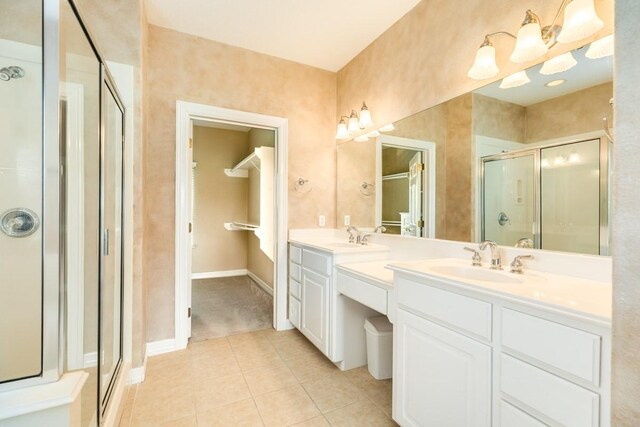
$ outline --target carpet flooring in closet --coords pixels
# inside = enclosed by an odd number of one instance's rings
[[[273,297],[266,292],[248,276],[234,276],[224,278],[198,279],[192,281],[192,331],[191,341],[197,341],[228,336],[241,333],[271,328],[273,323]]]

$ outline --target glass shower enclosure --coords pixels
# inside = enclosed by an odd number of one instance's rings
[[[481,240],[491,240],[501,245],[539,248],[549,250],[601,255],[609,255],[609,228],[608,224],[610,160],[610,144],[605,138],[594,138],[505,153],[482,158],[481,202]]]
[[[107,407],[122,363],[123,249],[123,180],[124,107],[112,78],[73,2],[68,0],[3,1],[0,19],[0,209],[0,392],[55,381],[65,372],[82,371],[89,376],[82,391],[82,426],[97,426]]]

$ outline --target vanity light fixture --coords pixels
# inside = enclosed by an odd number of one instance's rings
[[[603,21],[596,15],[594,4],[594,0],[573,0],[565,7],[563,28],[558,37],[558,42],[563,43],[570,43],[584,39],[594,34],[604,26]]]
[[[563,79],[557,79],[559,80],[554,80],[549,82],[544,85],[547,87],[555,87],[565,83],[567,81]]]
[[[521,86],[530,82],[531,81],[524,70],[513,74],[503,79],[499,87],[502,89],[506,89],[513,88]]]
[[[378,129],[379,132],[390,132],[394,130],[395,128],[393,124],[388,124]]]
[[[530,10],[527,10],[522,25],[517,34],[515,47],[510,57],[511,62],[522,63],[531,61],[539,58],[545,55],[549,49],[543,39],[543,35],[548,36],[549,30],[543,33],[538,16]]]
[[[506,35],[516,40],[515,46],[510,56],[511,62],[520,63],[532,61],[544,56],[557,42],[569,43],[589,37],[602,28],[603,23],[595,13],[594,0],[562,0],[559,8],[551,24],[546,26],[542,26],[540,19],[533,11],[527,10],[523,21],[518,31],[517,36],[505,31],[499,31],[485,35],[484,41],[476,53],[476,58],[468,73],[469,78],[480,80],[491,78],[498,74],[499,70],[495,59],[496,53],[491,41],[491,37],[499,35]],[[559,19],[564,10],[564,27],[557,25]]]
[[[613,55],[614,51],[614,35],[609,35],[599,40],[592,42],[587,51],[585,56],[590,59],[597,59],[602,58]]]
[[[355,138],[354,141],[357,142],[365,142],[369,140],[369,137],[365,134],[366,135],[361,135]]]
[[[360,111],[360,116],[354,109],[349,116],[341,116],[337,128],[336,135],[336,139],[348,139],[353,134],[365,129],[373,126],[373,123],[370,112],[365,102],[364,101]]]
[[[365,135],[368,137],[371,138],[375,138],[381,135],[381,133],[377,130],[375,130]]]
[[[568,70],[574,67],[577,63],[571,52],[567,52],[567,53],[557,56],[544,62],[543,66],[540,70],[540,74],[545,75],[551,75],[563,72]]]

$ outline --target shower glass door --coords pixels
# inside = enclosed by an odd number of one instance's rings
[[[101,225],[101,257],[100,320],[100,400],[103,412],[106,407],[122,360],[122,286],[123,282],[122,249],[122,235],[123,213],[122,209],[123,191],[123,132],[124,110],[118,99],[113,86],[107,76],[102,88],[103,100],[103,140],[102,144],[101,193],[102,204]]]
[[[507,154],[488,157],[483,159],[482,204],[482,240],[491,240],[501,245],[514,246],[522,239],[530,239],[536,248],[536,210],[536,153],[531,151],[514,154]]]
[[[541,149],[541,245],[542,249],[589,254],[600,254],[600,217],[601,213],[600,198],[600,139],[574,143]]]
[[[40,376],[42,371],[43,351],[42,309],[43,279],[43,172],[42,93],[43,89],[42,54],[42,2],[38,0],[2,2],[0,17],[0,387],[16,380]]]

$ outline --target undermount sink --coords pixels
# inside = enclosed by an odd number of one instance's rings
[[[502,271],[491,270],[486,268],[480,267],[445,264],[443,265],[433,265],[428,267],[428,270],[435,274],[469,280],[475,280],[488,282],[518,284],[523,282],[522,278],[514,275],[507,275],[509,274]]]
[[[330,242],[325,245],[330,246],[338,248],[356,248],[362,246],[355,243],[343,242]]]

